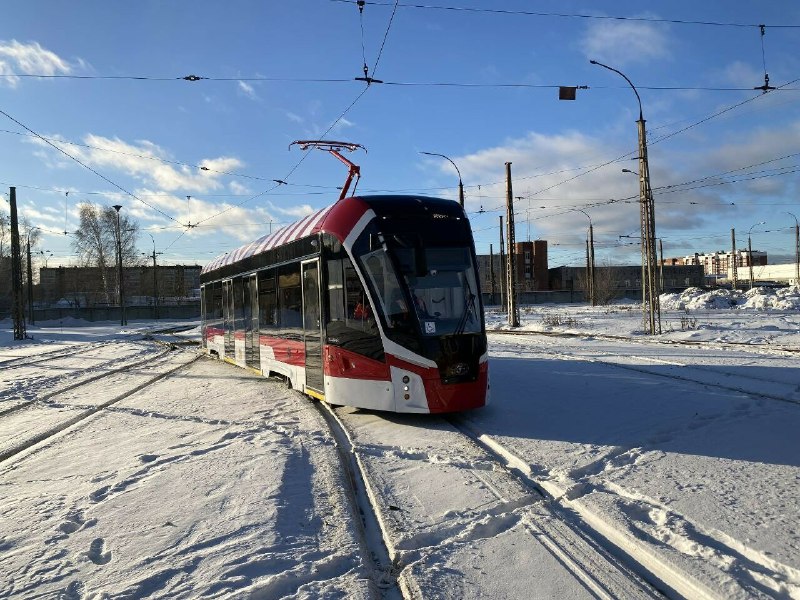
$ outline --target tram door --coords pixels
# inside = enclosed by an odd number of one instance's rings
[[[244,303],[245,309],[244,313],[245,323],[245,344],[246,366],[256,369],[260,369],[259,326],[258,292],[257,283],[257,274],[252,274],[244,278],[245,289],[244,290]]]
[[[305,348],[306,386],[319,392],[324,392],[322,349],[319,259],[315,259],[301,263],[303,301],[303,320]]]
[[[233,359],[235,352],[234,339],[234,328],[233,283],[231,279],[222,281],[223,287],[223,308],[224,330],[224,358]]]

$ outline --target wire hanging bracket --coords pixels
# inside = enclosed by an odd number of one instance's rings
[[[290,146],[297,145],[304,151],[311,149],[316,149],[328,152],[348,167],[348,175],[340,194],[339,200],[344,199],[354,178],[355,182],[353,189],[354,194],[360,177],[360,167],[349,160],[342,155],[340,151],[346,151],[350,152],[361,149],[367,152],[366,148],[360,144],[356,143],[344,142],[328,140],[298,140],[291,143]]]

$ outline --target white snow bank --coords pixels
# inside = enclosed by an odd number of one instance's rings
[[[689,288],[680,293],[664,294],[660,297],[662,309],[671,310],[686,310],[723,309],[733,308],[763,310],[769,309],[782,310],[800,310],[800,286],[794,286],[783,288],[777,288],[757,287],[743,292],[738,290],[718,289],[707,291],[695,287]]]

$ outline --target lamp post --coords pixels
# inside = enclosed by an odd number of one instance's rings
[[[120,321],[121,326],[125,326],[127,323],[125,314],[124,285],[123,274],[122,251],[120,220],[119,213],[122,207],[121,205],[113,205],[113,207],[116,211],[116,224],[117,252],[118,280],[119,303],[121,312]]]
[[[157,269],[156,258],[157,254],[162,254],[156,252],[156,249],[154,237],[148,233],[153,243],[153,250],[152,254],[153,266],[153,302],[155,318],[158,319],[160,318],[159,312],[158,301],[157,274]]]
[[[586,256],[587,264],[587,290],[590,302],[592,306],[596,306],[595,281],[595,265],[594,252],[593,229],[592,221],[590,215],[585,211],[581,209],[574,209],[575,211],[583,213],[589,219],[589,225],[587,241],[587,252]]]
[[[613,72],[624,78],[631,88],[636,96],[639,108],[639,118],[637,122],[638,132],[639,184],[641,235],[642,280],[643,321],[648,329],[650,334],[661,333],[661,324],[658,279],[656,275],[656,262],[654,204],[650,182],[645,123],[640,96],[636,88],[627,76],[618,70],[595,60],[590,60],[591,64],[597,65]]]
[[[27,263],[27,300],[29,317],[28,318],[29,324],[33,325],[35,321],[33,310],[33,292],[32,269],[31,250],[30,243],[31,233],[40,228],[36,227],[28,228],[26,245]]]
[[[420,151],[421,154],[440,157],[445,159],[451,163],[456,170],[459,178],[459,202],[463,209],[465,203],[464,194],[463,184],[460,171],[454,161],[445,155],[437,153],[428,152]]]
[[[795,222],[795,285],[800,286],[800,226],[797,217],[791,212],[785,213],[788,214],[794,218]]]
[[[751,226],[748,232],[748,255],[749,277],[749,288],[752,289],[753,287],[753,279],[754,281],[753,272],[752,247],[751,240],[751,233],[753,228],[759,225],[765,224],[765,221],[761,221]]]

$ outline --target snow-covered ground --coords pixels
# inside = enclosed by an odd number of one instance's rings
[[[335,410],[348,435],[382,528],[388,565],[356,510],[334,435],[313,402],[275,382],[197,355],[191,346],[157,344],[166,323],[105,324],[53,323],[31,329],[32,340],[13,343],[8,319],[0,324],[0,598],[282,597],[567,598],[601,597],[800,598],[800,289],[729,294],[694,291],[662,298],[662,335],[643,335],[638,304],[603,307],[548,305],[522,307],[522,327],[508,332],[505,315],[489,309],[491,402],[486,408],[452,418],[384,414],[345,408]],[[60,425],[87,413],[92,415],[59,432]],[[196,326],[178,334],[189,340],[199,337]]]

